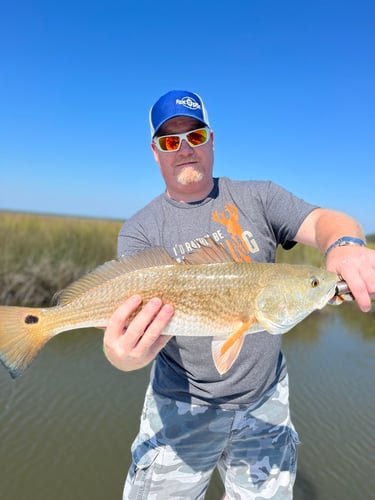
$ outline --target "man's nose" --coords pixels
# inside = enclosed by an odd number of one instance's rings
[[[190,153],[193,148],[190,146],[186,139],[182,139],[180,147],[179,152],[185,152]]]

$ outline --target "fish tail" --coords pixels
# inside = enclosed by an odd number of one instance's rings
[[[13,379],[17,377],[29,366],[40,350],[51,337],[43,326],[43,309],[11,306],[0,306],[0,360],[8,370]]]

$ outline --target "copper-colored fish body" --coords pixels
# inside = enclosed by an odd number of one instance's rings
[[[215,365],[221,374],[232,366],[242,346],[243,336],[264,330],[274,334],[285,333],[314,310],[323,307],[334,295],[337,276],[333,273],[315,267],[283,264],[242,263],[234,262],[221,246],[212,243],[207,247],[202,247],[195,253],[190,255],[184,263],[177,263],[163,249],[155,248],[130,257],[106,263],[75,282],[61,293],[58,304],[54,307],[38,309],[0,306],[0,358],[14,378],[23,372],[50,338],[64,331],[88,327],[105,327],[109,318],[116,308],[129,296],[139,293],[143,298],[143,303],[156,296],[161,298],[163,302],[173,304],[175,313],[163,333],[167,335],[213,336],[212,352]]]

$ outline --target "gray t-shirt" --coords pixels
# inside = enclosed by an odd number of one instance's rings
[[[131,255],[149,247],[160,246],[165,247],[172,257],[179,259],[199,246],[202,238],[209,236],[222,244],[233,256],[234,260],[251,262],[274,262],[278,244],[286,248],[293,247],[293,239],[305,217],[317,207],[306,202],[270,181],[235,181],[222,177],[214,179],[214,188],[207,198],[199,202],[183,203],[170,199],[164,192],[124,223],[118,237],[118,256]],[[237,360],[226,374],[220,375],[213,364],[210,337],[173,337],[155,359],[152,374],[153,388],[157,393],[181,401],[234,409],[258,401],[266,391],[286,375],[286,367],[281,351],[281,335],[272,335],[265,332],[245,336],[244,345]]]

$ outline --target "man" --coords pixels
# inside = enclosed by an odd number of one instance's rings
[[[298,438],[289,415],[287,368],[281,351],[281,336],[262,332],[246,336],[239,357],[227,373],[220,375],[212,364],[211,338],[168,337],[160,334],[173,314],[173,307],[153,298],[133,320],[128,320],[143,298],[136,296],[127,300],[110,319],[104,338],[106,356],[114,366],[125,371],[141,368],[155,359],[142,415],[140,431],[132,447],[133,462],[124,487],[124,499],[203,499],[214,467],[219,468],[228,499],[291,498],[296,470],[296,445]],[[345,278],[362,311],[370,311],[371,296],[375,291],[375,252],[365,247],[364,235],[359,224],[349,216],[309,204],[271,182],[233,181],[227,178],[213,178],[214,137],[202,99],[196,93],[174,90],[162,96],[150,110],[152,150],[166,184],[166,191],[128,220],[119,233],[118,255],[130,255],[148,247],[163,246],[174,258],[179,259],[204,243],[205,236],[222,243],[237,261],[274,262],[277,245],[289,248],[298,242],[319,248],[327,256],[326,267]]]

